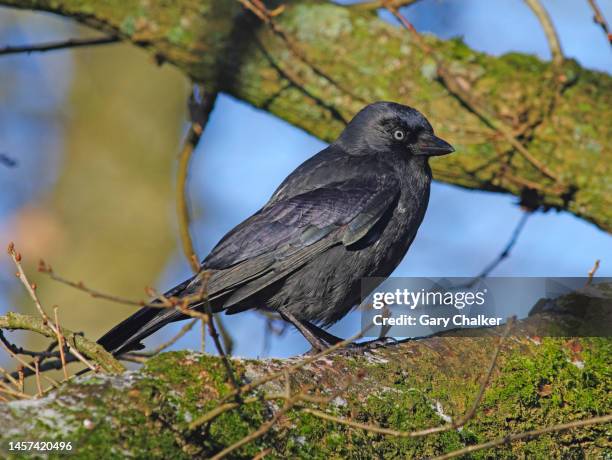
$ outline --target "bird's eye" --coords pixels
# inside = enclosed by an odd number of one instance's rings
[[[405,138],[405,134],[404,131],[398,129],[393,132],[393,135],[394,139],[400,141],[404,139]]]

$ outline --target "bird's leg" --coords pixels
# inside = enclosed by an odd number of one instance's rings
[[[317,350],[322,351],[329,347],[329,345],[325,343],[309,330],[307,326],[299,320],[291,313],[288,310],[285,306],[278,308],[278,311],[283,319],[291,324],[297,328],[307,341],[311,344],[313,348]]]
[[[308,321],[302,321],[303,325],[309,329],[312,334],[319,338],[323,340],[330,345],[334,345],[342,341],[342,339],[332,334],[313,324]]]

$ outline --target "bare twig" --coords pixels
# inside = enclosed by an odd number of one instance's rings
[[[24,53],[29,54],[35,52],[45,52],[66,49],[95,46],[110,44],[119,42],[120,38],[116,36],[110,36],[108,37],[89,38],[79,39],[70,39],[66,40],[33,45],[19,46],[8,46],[0,48],[0,56],[13,54]]]
[[[203,354],[206,350],[206,335],[207,319],[204,319],[200,320],[200,350]]]
[[[282,60],[277,60],[266,48],[255,34],[254,40],[264,55],[268,60],[271,66],[278,72],[280,76],[284,78],[292,85],[300,90],[308,97],[312,99],[315,103],[329,111],[332,117],[346,125],[349,121],[334,105],[328,102],[322,97],[315,94],[307,88],[307,82],[301,78],[291,65],[283,65]]]
[[[185,140],[179,159],[177,182],[177,207],[180,235],[184,254],[189,262],[193,272],[197,274],[200,270],[200,263],[194,249],[193,240],[189,231],[190,219],[188,200],[187,182],[190,162],[193,154],[197,147],[214,106],[217,94],[213,92],[207,92],[201,85],[195,85],[189,100],[190,117],[192,122]],[[225,349],[221,344],[214,320],[214,316],[207,300],[204,300],[206,311],[204,316],[199,315],[203,325],[207,325],[218,352],[221,357],[228,372],[228,376],[234,385],[237,385],[226,351],[231,343],[231,339],[221,324],[217,325],[221,328],[223,338],[226,345]],[[205,288],[209,275],[200,275],[202,289],[201,296],[202,300],[207,297]]]
[[[64,278],[56,274],[50,266],[41,260],[39,266],[39,271],[47,274],[54,280],[84,292],[95,298],[99,298],[120,304],[134,306],[143,306],[162,309],[173,308],[190,317],[199,319],[206,325],[208,325],[208,314],[188,307],[192,304],[201,304],[208,298],[205,289],[193,295],[189,295],[182,297],[167,297],[163,294],[151,288],[146,289],[147,294],[155,299],[155,302],[146,302],[141,300],[137,301],[117,296],[92,289],[81,282],[75,282]],[[143,357],[130,353],[127,358],[141,358]],[[220,355],[227,355],[222,347],[218,350]],[[208,276],[201,272],[202,283],[204,284],[204,277]],[[213,325],[215,331],[218,329]]]
[[[116,360],[101,346],[94,342],[89,341],[84,337],[64,328],[62,333],[71,350],[77,348],[89,358],[97,363],[105,372],[118,373],[122,372],[126,369]],[[19,314],[10,312],[5,315],[0,316],[0,329],[15,330],[28,330],[53,339],[56,339],[56,333],[49,323],[45,323],[42,319],[32,316]],[[0,340],[0,345],[4,348],[14,357],[27,368],[33,371],[33,367],[10,350]],[[70,361],[68,355],[65,360]]]
[[[218,314],[215,317],[215,324],[219,332],[223,345],[224,351],[225,349],[226,354],[232,356],[234,347],[234,342],[233,338],[230,334],[222,317],[222,315]]]
[[[47,264],[42,260],[39,261],[38,271],[46,274],[53,280],[81,291],[86,293],[94,298],[98,298],[121,304],[140,307],[144,306],[158,308],[165,308],[163,305],[148,303],[143,300],[134,301],[134,300],[124,298],[92,289],[88,287],[82,282],[77,282],[69,280],[58,275],[54,272],[51,266]]]
[[[215,323],[215,318],[208,298],[204,303],[205,310],[207,317],[207,324],[209,333],[222,360],[228,377],[232,385],[235,389],[239,389],[239,383],[235,375],[230,361],[220,340]],[[210,274],[206,271],[207,278],[202,280],[204,290],[206,290],[206,285]],[[236,393],[235,397],[240,398],[240,394]]]
[[[179,156],[179,160],[176,185],[177,209],[179,228],[179,233],[182,245],[183,251],[194,273],[198,272],[200,268],[199,260],[195,252],[192,238],[189,230],[190,224],[190,217],[187,184],[190,164],[192,156],[198,145],[205,126],[213,109],[216,98],[216,93],[211,93],[198,86],[195,86],[189,101],[189,105],[192,121]]]
[[[58,307],[54,305],[55,332],[56,332],[61,361],[62,365],[62,369],[64,374],[64,378],[68,381],[68,374],[66,366],[66,361],[64,351],[65,343],[65,339],[62,333],[58,318]]]
[[[302,48],[285,29],[276,22],[274,18],[284,11],[284,7],[282,5],[274,10],[268,10],[265,5],[261,0],[237,0],[245,8],[252,12],[264,23],[269,26],[273,33],[281,39],[285,45],[294,56],[308,67],[318,76],[324,79],[339,90],[350,96],[355,100],[364,103],[368,103],[365,99],[358,95],[329,75],[310,59]]]
[[[425,54],[432,56],[436,62],[438,77],[448,91],[472,112],[480,118],[484,123],[498,132],[530,163],[542,174],[558,183],[561,182],[557,174],[552,171],[542,162],[531,154],[525,146],[516,138],[512,129],[508,127],[504,123],[481,106],[476,99],[470,92],[465,90],[461,84],[448,69],[443,61],[434,53],[432,48],[426,43],[414,27],[400,12],[393,4],[392,0],[383,0],[384,5],[413,36],[417,44]]]
[[[415,438],[448,431],[462,427],[475,415],[496,366],[502,345],[508,336],[514,324],[514,318],[510,318],[507,323],[503,333],[500,337],[487,371],[480,385],[479,390],[470,408],[462,417],[455,421],[442,425],[414,431],[404,431],[385,428],[375,425],[358,422],[349,419],[331,415],[319,410],[310,408],[304,408],[303,411],[310,414],[325,420],[363,430],[370,432],[403,438]]]
[[[260,460],[264,459],[267,455],[271,453],[273,449],[272,448],[268,448],[266,449],[265,449],[260,452],[253,457],[252,460]]]
[[[26,394],[21,391],[17,389],[13,389],[7,386],[2,382],[0,382],[0,393],[6,394],[16,398],[23,399],[31,399],[31,396]],[[9,401],[5,398],[1,398],[5,401],[3,402],[5,402]]]
[[[557,67],[562,65],[564,58],[558,35],[549,14],[539,0],[524,0],[525,2],[537,17],[541,24],[544,32],[548,41],[551,52],[553,65]]]
[[[226,369],[229,379],[234,387],[238,386],[237,380],[235,376],[229,359],[221,343],[217,329],[214,323],[214,316],[207,295],[207,285],[211,272],[206,270],[200,272],[197,276],[199,279],[199,291],[195,294],[177,298],[172,297],[168,298],[163,295],[155,293],[155,295],[161,302],[155,307],[164,308],[173,308],[188,316],[202,320],[207,324],[212,339]],[[197,305],[204,308],[204,312],[198,311],[190,306]],[[155,292],[151,288],[150,291]]]
[[[30,375],[35,375],[37,372],[37,368],[20,357],[7,347],[3,341],[0,341],[0,346],[14,359],[20,363],[22,367],[18,368],[17,374],[20,380],[20,386],[23,386],[24,372],[24,368],[28,369],[33,373]],[[59,387],[60,383],[50,377],[44,376],[45,379],[55,387]],[[3,317],[0,317],[0,328],[3,328],[2,321]],[[13,313],[8,315],[14,315]]]
[[[43,393],[40,376],[39,365],[39,359],[35,357],[34,361],[35,373],[35,379],[38,391],[38,396],[40,397]]]
[[[292,373],[301,368],[337,350],[342,348],[364,336],[371,326],[361,332],[326,349],[314,355],[305,358],[297,363],[292,365],[281,371],[271,373],[245,384],[238,388],[233,390],[220,401],[223,406],[218,406],[190,423],[189,430],[192,431],[204,424],[209,422],[218,416],[227,411],[237,407],[237,403],[222,404],[239,395],[243,395],[248,393],[266,383],[282,377],[288,373]]]
[[[21,265],[21,255],[15,251],[13,242],[8,246],[8,252],[18,270],[16,275],[25,287],[43,320],[44,324],[49,326],[56,336],[61,336],[61,333],[50,320],[50,319],[44,310],[36,293],[36,285],[29,282]],[[71,353],[84,364],[92,370],[96,372],[99,370],[99,366],[93,364],[78,351],[75,347],[70,344],[68,344]]]
[[[225,457],[232,452],[254,440],[259,438],[268,432],[281,417],[287,412],[300,400],[296,397],[286,401],[282,408],[276,412],[271,419],[263,424],[255,431],[246,436],[235,443],[227,447],[211,458],[211,460],[219,460]]]
[[[406,7],[418,2],[419,0],[380,0],[376,0],[374,1],[370,1],[352,4],[351,3],[350,7],[356,10],[360,10],[371,11],[380,9],[385,7],[391,3],[395,8]]]
[[[529,211],[524,211],[519,221],[513,231],[508,241],[503,249],[496,258],[487,265],[475,279],[481,279],[486,277],[505,259],[509,256],[512,249],[516,243],[529,218],[533,213]]]
[[[33,357],[37,357],[41,359],[51,358],[55,358],[59,357],[59,352],[55,352],[47,350],[41,351],[28,350],[9,341],[7,337],[4,334],[2,330],[0,330],[0,341],[11,351],[16,354],[21,355]]]
[[[600,9],[595,0],[588,0],[589,4],[592,9],[594,14],[593,18],[594,22],[600,26],[606,35],[607,38],[610,45],[612,45],[612,34],[608,25]]]
[[[183,326],[178,333],[169,340],[161,344],[154,349],[146,352],[131,352],[130,356],[143,357],[145,358],[154,356],[158,354],[171,346],[175,343],[181,338],[188,332],[192,329],[195,324],[200,319],[195,318]]]
[[[469,446],[434,458],[433,460],[445,460],[465,455],[474,452],[491,448],[521,440],[527,440],[545,434],[569,430],[592,425],[608,423],[612,421],[612,414],[555,425],[515,434],[505,436],[480,444]]]
[[[594,264],[590,271],[588,273],[588,278],[586,283],[585,286],[586,287],[590,286],[595,275],[600,265],[600,261],[601,260],[597,259]]]
[[[16,380],[8,371],[1,367],[0,368],[0,373],[5,376],[6,381],[12,385],[18,391],[23,391],[22,385],[21,385],[20,381]],[[0,380],[0,384],[4,384],[4,382]]]
[[[19,387],[21,392],[23,392],[25,387],[25,382],[24,369],[22,365],[21,364],[18,368],[17,374],[19,379]]]
[[[0,164],[8,168],[12,168],[16,167],[18,163],[16,159],[15,159],[3,152],[0,152]]]
[[[280,418],[300,401],[302,395],[308,390],[304,390],[291,396],[290,380],[288,376],[286,376],[286,387],[284,395],[285,402],[282,408],[275,413],[270,420],[262,424],[258,429],[229,446],[224,449],[212,457],[211,460],[220,460],[241,447],[259,438],[268,432]]]

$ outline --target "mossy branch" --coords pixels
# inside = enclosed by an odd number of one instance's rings
[[[0,446],[6,449],[8,441],[37,439],[71,441],[78,457],[208,458],[234,445],[233,458],[250,458],[264,451],[277,458],[420,458],[440,455],[494,440],[496,458],[523,456],[538,458],[603,457],[609,450],[608,424],[594,423],[609,421],[612,408],[608,395],[610,340],[604,337],[562,338],[543,338],[537,335],[550,330],[561,336],[600,331],[609,323],[612,285],[600,284],[555,300],[539,302],[528,318],[517,322],[502,347],[490,381],[480,399],[481,383],[504,327],[479,329],[476,337],[450,337],[443,335],[362,351],[337,351],[296,369],[296,360],[232,360],[241,382],[253,382],[275,372],[283,376],[253,389],[238,404],[230,397],[233,391],[220,358],[192,352],[163,353],[149,360],[140,370],[119,375],[94,375],[79,377],[38,400],[0,404],[1,421]],[[393,436],[394,432],[406,432],[456,422],[469,412],[475,399],[480,401],[473,417],[459,430],[448,430],[417,439]],[[203,424],[194,424],[195,419],[218,408],[227,397],[231,406]],[[4,328],[9,319],[50,334],[37,320],[33,323],[18,316],[0,317]],[[302,395],[291,399],[283,406],[283,394]],[[555,426],[568,427],[569,431],[551,430]],[[382,428],[374,432],[366,428],[371,426]],[[351,420],[349,426],[336,420]]]
[[[89,340],[81,334],[75,333],[62,327],[62,333],[66,342],[77,350],[90,360],[99,365],[102,370],[109,373],[120,373],[125,371],[125,367],[102,347],[96,343]],[[56,339],[56,332],[42,318],[10,312],[5,315],[0,316],[0,329],[10,330],[29,331],[37,333],[52,339]]]
[[[225,92],[272,113],[326,141],[335,138],[347,120],[363,105],[363,101],[386,99],[407,103],[423,111],[441,134],[457,147],[458,153],[432,163],[437,180],[474,189],[512,193],[528,208],[565,209],[605,230],[612,231],[612,197],[610,147],[612,131],[612,78],[606,74],[585,70],[569,59],[555,67],[527,54],[512,53],[497,58],[476,52],[457,40],[445,41],[426,36],[427,45],[445,62],[454,82],[487,114],[494,114],[493,127],[486,124],[439,81],[437,63],[402,30],[378,19],[372,12],[317,1],[287,0],[283,10],[274,15],[273,26],[248,13],[238,1],[184,0],[173,2],[99,2],[76,0],[0,0],[0,5],[58,13],[148,49],[159,62],[171,62],[194,80],[203,82],[208,90]],[[495,126],[504,126],[506,136],[499,136]],[[524,146],[522,155],[515,155],[518,144]],[[554,170],[554,179],[541,172]],[[525,159],[527,148],[532,162]]]

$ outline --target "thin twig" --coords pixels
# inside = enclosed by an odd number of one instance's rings
[[[24,369],[23,365],[21,365],[18,367],[17,376],[18,374],[19,383],[19,387],[21,392],[23,392],[25,387],[25,382]]]
[[[20,380],[20,384],[23,385],[24,373],[23,368],[26,368],[32,371],[32,375],[36,374],[37,368],[21,358],[10,349],[6,346],[4,342],[0,341],[0,346],[14,359],[20,363],[23,367],[18,369],[17,374]],[[42,376],[55,387],[59,387],[60,383],[53,379],[44,375]]]
[[[48,274],[52,280],[56,281],[88,294],[94,298],[104,299],[114,303],[132,306],[156,308],[161,309],[174,308],[178,309],[185,314],[197,318],[201,318],[202,313],[193,311],[185,310],[189,303],[202,301],[205,297],[199,294],[181,297],[167,297],[160,293],[149,287],[146,288],[147,294],[154,298],[156,302],[146,302],[142,300],[135,300],[117,296],[92,289],[87,286],[82,282],[76,282],[62,277],[56,274],[51,267],[41,260],[39,267],[40,272]]]
[[[233,338],[230,334],[222,318],[222,315],[217,314],[215,317],[215,324],[219,332],[223,345],[224,351],[225,349],[226,354],[232,356],[234,347],[234,342]]]
[[[588,0],[589,3],[592,9],[594,14],[593,18],[594,22],[600,26],[606,35],[607,38],[610,45],[612,45],[612,34],[608,25],[600,9],[595,0]]]
[[[90,38],[78,39],[70,39],[62,41],[58,41],[33,45],[17,46],[8,46],[0,48],[0,56],[13,54],[24,53],[29,54],[35,52],[44,52],[75,48],[95,46],[110,44],[119,42],[120,38],[116,36],[111,36],[107,37]]]
[[[189,105],[191,120],[191,124],[180,154],[177,178],[177,208],[180,236],[184,253],[189,262],[193,272],[197,275],[200,270],[199,259],[195,253],[193,241],[189,228],[190,224],[187,183],[190,163],[192,156],[198,145],[215,103],[217,94],[213,92],[208,92],[201,86],[195,85],[189,100]],[[229,361],[226,350],[221,344],[214,321],[214,316],[207,299],[203,302],[206,309],[205,316],[198,315],[201,319],[207,325],[218,352],[223,361],[230,379],[234,386],[238,385]],[[202,288],[201,299],[207,297],[205,288],[209,275],[201,275],[200,281]],[[232,344],[228,333],[222,328],[223,337],[226,344]]]
[[[58,344],[59,348],[61,362],[65,380],[68,380],[68,374],[66,366],[66,361],[64,351],[65,343],[65,339],[62,333],[58,318],[58,307],[54,306],[55,330],[57,337]]]
[[[409,6],[413,4],[418,2],[419,0],[380,0],[376,0],[374,1],[370,1],[351,4],[349,7],[356,10],[373,11],[386,7],[386,5],[391,4],[397,8]]]
[[[92,298],[98,298],[125,305],[142,307],[144,306],[158,308],[164,308],[162,305],[149,303],[142,300],[137,301],[102,292],[89,288],[82,282],[77,282],[69,280],[60,276],[55,273],[51,266],[41,259],[39,262],[38,271],[47,274],[51,279],[60,283],[89,294]]]
[[[237,380],[232,369],[231,363],[221,343],[220,338],[214,323],[214,315],[208,300],[207,289],[208,280],[211,274],[210,271],[201,271],[197,276],[199,283],[199,291],[195,294],[177,298],[172,297],[168,298],[163,295],[156,294],[157,298],[161,301],[158,307],[165,308],[173,308],[188,316],[205,321],[207,325],[215,346],[224,365],[229,379],[234,387],[238,387]],[[203,306],[205,311],[202,312],[190,307],[193,305]]]
[[[524,211],[519,221],[513,231],[508,241],[503,249],[496,258],[487,265],[476,278],[479,279],[485,278],[505,259],[509,256],[511,251],[515,245],[529,218],[533,213],[529,211]]]
[[[216,93],[210,93],[196,87],[190,97],[189,105],[192,121],[181,150],[177,172],[176,190],[179,233],[183,251],[194,273],[198,272],[200,268],[199,260],[195,252],[193,241],[190,232],[190,217],[187,184],[190,164],[192,156],[198,145],[205,126],[208,120],[216,99]]]
[[[59,352],[55,352],[47,350],[43,351],[35,351],[26,349],[11,342],[8,339],[4,334],[2,330],[0,330],[0,341],[9,349],[16,354],[33,357],[37,357],[41,359],[51,358],[55,358],[59,357]]]
[[[271,429],[281,416],[282,416],[287,412],[298,402],[298,398],[294,398],[285,402],[285,403],[281,409],[277,411],[271,419],[263,424],[255,431],[246,436],[235,443],[227,447],[217,454],[210,458],[213,460],[220,460],[235,450],[264,435]]]
[[[225,367],[227,375],[234,389],[239,389],[239,384],[235,375],[230,361],[221,343],[215,324],[215,318],[208,298],[204,303],[207,319],[207,324],[209,331],[209,333]],[[207,284],[208,278],[202,281],[203,285]],[[236,397],[240,397],[240,393],[236,393]],[[206,290],[206,287],[202,288]]]
[[[486,124],[501,134],[522,156],[545,176],[557,182],[561,182],[557,174],[552,171],[542,162],[531,154],[528,150],[515,136],[512,129],[508,127],[493,115],[489,114],[487,110],[480,106],[473,95],[464,89],[462,85],[447,68],[444,62],[435,54],[433,50],[423,39],[414,27],[400,12],[393,4],[391,0],[382,0],[385,6],[414,37],[417,44],[425,54],[432,56],[436,62],[438,77],[448,91],[472,112],[476,115]]]
[[[292,365],[281,371],[271,373],[245,384],[231,392],[220,400],[221,405],[229,400],[237,396],[246,394],[266,383],[275,380],[284,376],[286,372],[292,373],[301,368],[345,346],[362,337],[373,326],[370,326],[359,333],[328,348],[314,355],[305,358],[297,363]],[[231,403],[226,405],[221,409],[215,408],[199,417],[189,424],[189,430],[192,431],[204,424],[209,422],[219,415],[238,406]]]
[[[183,326],[178,333],[169,340],[161,344],[157,347],[152,350],[145,352],[131,352],[130,355],[132,356],[143,357],[145,358],[154,356],[160,353],[174,344],[188,332],[192,329],[195,323],[199,321],[196,317]]]
[[[2,382],[0,382],[0,393],[8,394],[8,395],[19,398],[24,399],[31,399],[31,396],[26,394],[21,391],[15,390],[8,387]],[[6,398],[5,401],[6,403]]]
[[[206,337],[207,317],[206,319],[202,318],[200,321],[200,349],[201,353],[205,353],[206,349]]]
[[[38,358],[34,358],[35,375],[35,379],[38,391],[38,396],[41,396],[43,392],[41,383],[39,367],[39,362]]]
[[[266,456],[272,452],[273,448],[270,447],[263,450],[257,454],[251,459],[254,460],[261,460],[265,458]]]
[[[281,417],[299,402],[306,389],[292,396],[291,395],[290,381],[288,376],[287,378],[286,383],[286,389],[284,395],[285,402],[282,408],[276,412],[270,420],[264,423],[256,430],[221,451],[212,457],[211,460],[220,460],[241,447],[259,438],[268,432]]]
[[[346,125],[349,121],[334,105],[326,101],[326,99],[315,94],[306,87],[306,81],[301,78],[292,65],[283,65],[281,59],[276,60],[276,59],[266,48],[256,35],[254,35],[254,41],[268,60],[270,64],[279,74],[283,78],[284,78],[292,85],[314,101],[318,105],[329,111],[331,116],[340,122]]]
[[[146,302],[141,300],[137,301],[117,296],[92,289],[87,286],[82,282],[75,282],[62,277],[56,274],[50,266],[41,260],[39,266],[39,271],[48,274],[52,279],[61,283],[79,290],[95,298],[99,298],[120,304],[134,306],[144,306],[152,308],[165,309],[170,308],[175,309],[188,316],[202,320],[204,324],[208,324],[208,314],[189,308],[190,304],[200,304],[206,300],[207,296],[205,292],[200,292],[195,294],[182,297],[167,297],[163,294],[151,288],[146,289],[148,295],[154,298],[155,302]],[[134,358],[137,359],[142,357],[131,353],[126,357],[130,359]],[[220,353],[226,354],[222,347]],[[199,276],[203,279],[205,275],[201,274]]]
[[[480,404],[485,391],[496,367],[498,358],[503,344],[510,332],[514,324],[514,318],[510,318],[505,326],[503,334],[500,337],[487,371],[480,385],[479,390],[470,408],[462,417],[455,421],[442,425],[414,431],[404,431],[385,428],[375,425],[358,422],[349,419],[331,415],[317,409],[305,408],[302,410],[305,412],[325,420],[363,430],[370,432],[403,438],[414,438],[427,436],[432,434],[444,432],[460,428],[473,418]]]
[[[237,0],[245,8],[252,12],[278,36],[293,55],[311,69],[313,73],[322,78],[342,92],[348,95],[355,100],[364,103],[368,103],[365,99],[358,95],[329,75],[309,58],[302,48],[285,29],[276,22],[274,18],[284,11],[284,6],[282,5],[274,10],[268,10],[265,5],[261,0]]]
[[[21,391],[23,390],[20,381],[16,380],[9,372],[0,366],[0,373],[4,375],[5,379],[14,386],[17,391]],[[0,381],[0,384],[3,384],[5,382]]]
[[[595,275],[599,268],[600,264],[600,260],[598,259],[597,259],[594,264],[590,271],[588,273],[588,278],[586,283],[585,286],[586,287],[590,286]]]
[[[45,324],[51,328],[57,336],[61,335],[61,333],[50,320],[50,319],[44,310],[36,293],[36,285],[29,282],[20,262],[21,260],[21,254],[16,253],[13,242],[8,246],[8,252],[12,259],[18,271],[16,275],[23,284],[35,305]],[[85,365],[95,372],[99,371],[99,366],[93,364],[86,358],[74,347],[70,344],[68,344],[71,353]]]
[[[524,0],[525,2],[537,17],[547,38],[551,52],[553,65],[556,67],[562,66],[564,59],[563,54],[558,35],[549,14],[539,0]]]
[[[502,437],[480,444],[470,446],[435,457],[433,460],[445,460],[457,457],[478,451],[487,449],[514,442],[520,440],[533,438],[544,434],[563,431],[592,425],[608,423],[612,421],[612,414],[565,423],[509,435]]]

